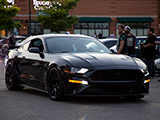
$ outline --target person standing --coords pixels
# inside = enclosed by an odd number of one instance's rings
[[[9,43],[8,43],[9,45],[9,49],[13,49],[15,44],[14,37],[12,34],[9,38]]]
[[[135,49],[136,37],[132,34],[131,34],[130,30],[132,29],[128,26],[125,26],[126,40],[127,52],[128,50],[128,55],[132,57],[136,57],[135,53]]]
[[[93,37],[97,39],[97,34],[96,31]]]
[[[142,46],[144,58],[144,62],[146,63],[150,76],[150,77],[154,77],[155,73],[155,67],[154,63],[155,57],[155,51],[156,53],[155,49],[155,45],[156,47],[155,41],[157,41],[156,35],[154,33],[154,28],[148,28],[147,31],[148,37],[146,41]]]
[[[114,33],[112,32],[111,31],[110,37],[115,37]]]
[[[99,32],[98,37],[100,39],[102,39],[102,34],[103,33]]]
[[[126,34],[124,32],[124,25],[119,25],[118,27],[118,31],[119,37],[117,45],[117,54],[128,54],[126,44]]]

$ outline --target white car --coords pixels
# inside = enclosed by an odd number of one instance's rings
[[[159,59],[155,59],[155,67],[156,73],[159,73],[160,75],[160,57]]]
[[[112,46],[116,45],[116,44],[118,40],[117,38],[106,38],[104,39],[99,39],[99,41],[103,43],[107,48],[111,48]]]

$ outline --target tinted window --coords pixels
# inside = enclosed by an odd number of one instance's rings
[[[43,52],[44,49],[42,41],[39,39],[35,39],[31,41],[29,48],[34,47],[38,47],[41,53],[42,52]]]
[[[118,42],[116,41],[107,41],[104,43],[107,48],[109,48],[113,46]]]
[[[52,38],[47,38],[46,41],[47,48],[49,53],[55,53],[72,52],[92,52],[107,53],[111,53],[103,44],[98,41],[94,39],[89,38],[85,38],[69,37],[68,38],[60,37],[54,38],[56,37]]]

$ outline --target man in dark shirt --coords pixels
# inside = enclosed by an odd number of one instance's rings
[[[135,52],[135,45],[136,37],[130,32],[131,28],[129,26],[125,26],[125,30],[126,36],[127,38],[126,43],[128,54],[128,55],[132,57],[136,57]]]
[[[100,39],[104,38],[103,37],[101,32],[99,32],[98,37]]]
[[[119,25],[118,27],[118,31],[119,37],[117,45],[117,54],[129,54],[127,53],[126,40],[126,34],[124,32],[124,25]]]
[[[143,53],[145,54],[143,54],[145,58],[145,62],[148,68],[149,73],[151,77],[154,77],[155,73],[155,67],[154,63],[155,57],[155,44],[156,46],[155,42],[157,39],[155,35],[154,34],[154,28],[148,28],[147,31],[148,37],[146,41],[142,47],[143,49]]]

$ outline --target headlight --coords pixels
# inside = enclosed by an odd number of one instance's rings
[[[143,69],[141,68],[140,67],[141,72],[146,76],[150,75],[149,74],[147,67]]]
[[[143,69],[147,67],[145,63],[140,59],[136,58],[133,58],[138,65],[139,67]]]
[[[66,70],[64,71],[66,72],[75,74],[76,73],[83,74],[87,72],[88,70],[89,72],[89,69],[83,68],[72,67],[71,66],[70,71]]]
[[[89,70],[85,68],[80,68],[72,67],[70,72],[73,73],[78,73],[83,74],[87,72]]]
[[[143,82],[145,83],[149,83],[150,81],[150,79],[148,79]]]
[[[81,84],[88,85],[88,81],[82,80],[69,80],[70,83],[77,83]]]
[[[136,62],[140,68],[141,72],[146,76],[150,75],[149,74],[146,64],[141,60],[137,58],[133,58]]]

